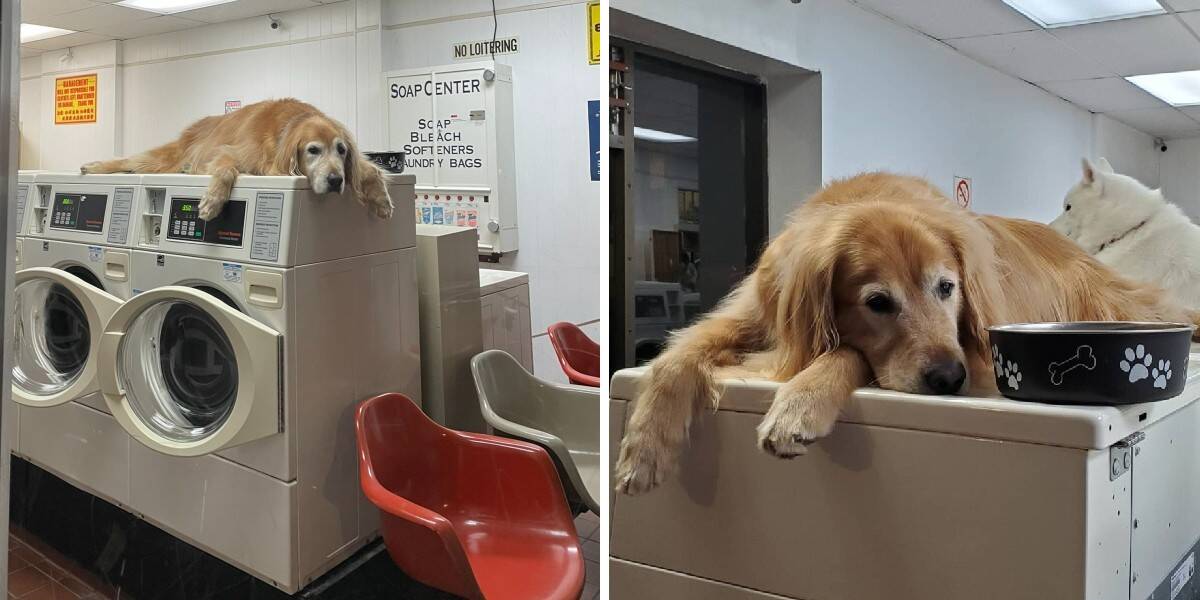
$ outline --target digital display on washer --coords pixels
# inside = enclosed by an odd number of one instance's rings
[[[199,217],[199,198],[172,197],[169,217],[167,225],[167,238],[172,239],[241,247],[243,243],[243,238],[246,204],[245,200],[230,200],[222,209],[219,215],[211,221],[206,222]]]
[[[59,193],[54,196],[50,217],[50,227],[54,228],[75,230],[89,232],[101,232],[103,229],[108,196],[104,194],[72,193]]]

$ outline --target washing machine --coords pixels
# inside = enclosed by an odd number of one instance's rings
[[[219,217],[207,222],[198,219],[198,204],[208,184],[208,176],[145,175],[143,207],[135,217],[130,266],[135,293],[109,319],[100,340],[99,385],[113,417],[135,442],[129,447],[130,510],[184,540],[285,591],[295,592],[377,536],[378,514],[359,491],[353,412],[359,400],[393,390],[420,399],[420,356],[413,220],[381,220],[348,197],[313,194],[303,177],[240,177]],[[402,217],[413,211],[413,175],[389,176],[390,194]]]
[[[128,268],[131,221],[141,190],[139,175],[88,175],[42,172],[35,175],[22,208],[24,229],[20,268],[15,276],[15,347],[12,398],[20,407],[17,413],[14,452],[91,493],[123,506],[129,499],[128,461],[129,437],[111,417],[100,393],[96,377],[100,336],[109,317],[132,292]]]
[[[13,248],[15,270],[20,270],[22,266],[22,246],[26,231],[25,214],[26,203],[36,175],[40,170],[19,170],[16,199],[17,203],[15,218],[15,226],[13,231],[15,238]],[[5,413],[8,417],[5,425],[9,431],[10,449],[15,452],[19,451],[18,429],[19,411],[19,404],[10,398]]]

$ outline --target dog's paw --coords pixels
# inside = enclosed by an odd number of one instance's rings
[[[97,161],[87,163],[83,164],[80,168],[80,173],[84,175],[91,174],[98,172],[98,167],[101,163]]]
[[[838,415],[837,403],[822,397],[813,391],[791,388],[784,386],[777,393],[771,407],[757,428],[759,446],[764,452],[780,458],[792,458],[806,454],[808,445],[830,433],[835,425]]]
[[[676,461],[674,452],[661,442],[651,440],[644,436],[630,433],[622,443],[620,456],[615,472],[616,490],[624,494],[635,495],[650,491],[666,480],[674,470]]]
[[[199,217],[205,221],[211,221],[219,215],[225,203],[225,199],[221,198],[214,194],[210,193],[205,193],[199,204]]]
[[[375,204],[374,206],[375,214],[382,219],[390,219],[394,213],[394,207],[389,198],[384,198],[386,204]]]

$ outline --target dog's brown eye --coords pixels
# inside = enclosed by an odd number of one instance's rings
[[[955,286],[953,282],[946,280],[942,280],[938,286],[938,290],[939,296],[943,299],[948,299],[951,295],[953,291]]]
[[[892,299],[885,294],[877,293],[868,297],[865,303],[868,308],[874,312],[879,313],[889,313],[894,311],[895,305]]]
[[[312,146],[307,149],[307,150],[309,154],[311,154],[316,155],[320,153],[320,149],[316,146]]]
[[[345,154],[346,152],[346,148],[344,145],[340,144],[337,147],[339,154]]]
[[[1064,207],[1064,211],[1069,211],[1071,210],[1071,206],[1070,204],[1066,204]]]

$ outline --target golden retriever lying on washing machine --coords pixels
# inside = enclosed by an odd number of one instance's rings
[[[379,217],[391,218],[393,207],[381,170],[360,154],[348,130],[309,104],[293,99],[279,99],[255,103],[224,115],[206,117],[189,126],[177,140],[132,157],[87,163],[80,168],[83,174],[114,173],[183,173],[212,175],[211,182],[199,206],[201,219],[210,220],[219,214],[226,202],[238,175],[288,175],[307,176],[313,191],[319,194],[349,191],[363,204],[373,209]]]
[[[1196,315],[1169,302],[1162,290],[1124,278],[1086,254],[1074,243],[1041,223],[971,213],[950,202],[932,184],[916,178],[874,172],[831,183],[795,211],[788,226],[767,246],[754,271],[711,313],[673,336],[663,353],[651,363],[628,422],[615,475],[619,491],[641,493],[661,483],[673,470],[695,412],[716,407],[720,369],[732,367],[739,374],[783,381],[757,431],[760,448],[785,459],[805,453],[806,444],[830,433],[841,409],[855,389],[870,384],[902,392],[952,394],[965,390],[996,392],[987,326],[1014,322],[1112,320],[1196,322]]]

